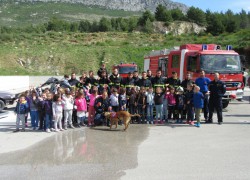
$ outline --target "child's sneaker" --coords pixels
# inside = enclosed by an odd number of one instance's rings
[[[68,126],[73,129],[74,129],[76,128],[72,125]]]
[[[52,131],[50,129],[46,129],[46,132],[49,133]]]
[[[197,123],[193,126],[200,127],[200,123]]]
[[[190,121],[189,125],[194,125],[194,121]]]
[[[55,129],[53,128],[49,129],[52,131],[55,131]]]
[[[56,128],[55,132],[59,132],[58,128],[57,130]]]
[[[62,129],[60,129],[60,131],[65,131]]]

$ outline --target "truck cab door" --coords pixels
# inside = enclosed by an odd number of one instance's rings
[[[198,56],[196,55],[190,55],[186,56],[187,60],[186,63],[187,61],[185,72],[184,70],[185,76],[187,72],[190,72],[191,73],[193,78],[195,77],[195,79],[197,75],[198,76],[197,74],[199,73],[198,60]]]
[[[179,51],[175,52],[171,52],[169,56],[168,65],[168,77],[171,77],[171,73],[175,71],[176,73],[177,71],[179,77],[180,67],[180,61],[181,55]]]
[[[158,63],[158,69],[162,71],[162,75],[165,76],[167,76],[167,65],[168,59],[165,57],[160,57]]]

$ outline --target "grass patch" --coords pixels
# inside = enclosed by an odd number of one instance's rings
[[[243,32],[239,32],[232,34],[225,34],[221,37],[214,37],[210,35],[203,34],[202,36],[193,35],[187,36],[177,36],[159,34],[129,33],[117,33],[112,32],[106,33],[61,33],[49,32],[45,34],[34,34],[22,33],[18,35],[14,34],[6,38],[6,34],[0,34],[0,41],[2,42],[0,48],[0,75],[22,75],[26,74],[31,75],[37,75],[42,74],[47,75],[64,74],[68,74],[74,71],[78,73],[91,70],[97,71],[102,60],[106,62],[109,70],[112,66],[121,62],[137,63],[140,70],[143,69],[144,56],[153,50],[159,50],[176,46],[188,43],[211,43],[220,44],[225,49],[226,45],[230,44],[234,47],[250,47],[250,43],[249,39],[250,35],[250,30]],[[19,60],[23,60],[23,67],[20,63]]]

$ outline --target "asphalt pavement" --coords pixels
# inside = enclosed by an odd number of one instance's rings
[[[12,133],[15,128],[15,116],[11,110],[0,114],[0,175],[1,179],[110,179],[130,179],[188,180],[250,180],[250,158],[249,154],[250,150],[250,103],[249,101],[250,91],[247,87],[243,102],[235,101],[231,102],[228,107],[223,113],[224,121],[223,126],[216,123],[216,114],[214,114],[214,124],[202,124],[200,128],[184,124],[152,125],[140,125],[134,124],[129,127],[127,132],[123,132],[120,125],[117,130],[110,131],[107,127],[84,128],[80,128],[57,133],[49,133],[33,131],[28,128],[28,132]]]

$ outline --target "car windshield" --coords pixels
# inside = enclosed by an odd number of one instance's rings
[[[214,55],[201,55],[200,61],[201,69],[207,72],[218,72],[222,73],[233,72],[241,72],[241,64],[240,59],[238,55],[231,55],[221,54],[218,54]]]
[[[127,67],[125,66],[121,66],[123,67],[119,67],[119,73],[122,74],[126,74],[130,72],[132,72],[132,73],[137,70],[137,67],[135,66],[131,66]]]

